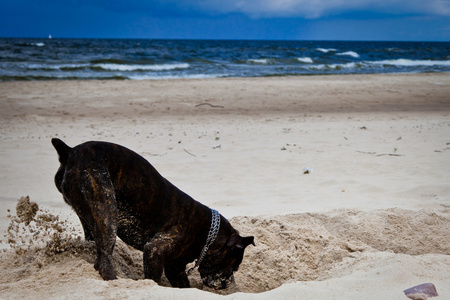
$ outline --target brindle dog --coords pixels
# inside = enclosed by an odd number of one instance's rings
[[[199,257],[205,244],[212,222],[212,211],[206,206],[196,201],[162,177],[152,165],[141,156],[122,146],[110,143],[92,141],[71,148],[59,139],[55,138],[51,141],[59,156],[60,166],[55,176],[56,187],[62,194],[66,203],[74,209],[80,219],[86,239],[95,241],[97,254],[94,266],[104,280],[117,279],[112,264],[112,255],[117,235],[126,243],[144,252],[144,277],[160,283],[163,271],[173,287],[190,287],[189,281],[185,270],[187,264]],[[233,272],[237,270],[243,258],[245,248],[254,242],[254,237],[241,237],[226,219],[220,215],[220,227],[217,236],[199,266],[199,271],[204,284],[217,289],[226,288],[232,280]]]

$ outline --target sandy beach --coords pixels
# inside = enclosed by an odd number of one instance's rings
[[[232,299],[407,299],[402,290],[423,283],[434,283],[440,296],[436,299],[450,299],[450,73],[345,75],[286,77],[121,81],[70,81],[4,82],[0,83],[0,278],[0,299],[76,298],[119,299],[206,299],[226,297]],[[236,277],[236,283],[227,290],[215,291],[203,287],[197,271],[189,277],[193,288],[183,290],[162,286],[143,278],[141,253],[118,241],[114,253],[118,281],[104,282],[93,267],[94,255],[93,244],[83,241],[79,219],[64,202],[52,181],[60,162],[49,140],[57,136],[72,147],[90,139],[118,143],[142,155],[167,179],[197,200],[219,211],[244,235],[254,235],[256,247],[249,247]],[[40,206],[37,217],[27,225],[15,218],[17,200],[24,195]]]

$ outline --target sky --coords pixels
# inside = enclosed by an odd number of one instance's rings
[[[410,41],[450,41],[450,0],[177,0],[0,0],[0,37],[47,37],[51,35],[55,38],[130,38],[157,39],[245,39],[268,40],[357,40]]]

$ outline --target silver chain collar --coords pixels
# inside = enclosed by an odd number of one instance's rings
[[[199,257],[196,261],[194,266],[187,271],[188,276],[196,267],[197,267],[201,264],[206,255],[209,248],[216,238],[220,228],[220,215],[217,210],[211,209],[212,216],[211,225],[206,242],[205,246],[203,248]]]

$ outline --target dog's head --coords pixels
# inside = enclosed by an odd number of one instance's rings
[[[219,289],[227,288],[234,279],[233,273],[238,270],[239,266],[242,262],[245,248],[250,244],[254,245],[254,236],[246,237],[241,237],[236,231],[231,234],[227,240],[218,243],[218,247],[209,250],[204,260],[199,266],[199,270],[203,283],[210,288]]]

